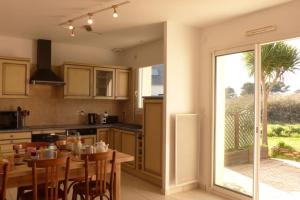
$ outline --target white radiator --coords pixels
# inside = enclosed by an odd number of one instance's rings
[[[200,122],[198,114],[176,114],[175,119],[175,177],[176,185],[183,185],[198,182],[199,167],[200,147],[199,148],[200,142]]]

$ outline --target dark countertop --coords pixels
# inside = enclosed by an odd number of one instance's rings
[[[76,129],[95,128],[115,128],[123,130],[138,132],[142,132],[142,127],[141,125],[131,124],[120,123],[116,123],[114,124],[101,124],[89,125],[85,125],[73,124],[75,125],[70,124],[64,125],[48,125],[34,126],[30,126],[19,129],[12,129],[4,130],[0,130],[0,133],[11,132],[18,132],[35,131],[52,130],[71,129]]]
[[[162,95],[158,96],[143,96],[144,99],[164,99],[164,96]]]

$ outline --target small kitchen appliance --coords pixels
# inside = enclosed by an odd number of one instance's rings
[[[20,113],[17,111],[0,111],[0,129],[16,129],[20,128],[21,124],[20,117]]]
[[[88,123],[89,125],[93,125],[97,123],[96,122],[97,114],[95,113],[88,113]]]

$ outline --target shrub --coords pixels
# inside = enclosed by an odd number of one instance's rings
[[[271,124],[269,125],[268,126],[268,136],[271,137],[300,137],[300,126],[299,124],[291,125],[277,125]]]
[[[272,132],[274,135],[280,137],[278,136],[283,136],[284,134],[285,129],[283,127],[279,126],[274,128],[273,128]]]
[[[280,140],[276,146],[272,148],[272,157],[277,157],[284,154],[283,152],[282,154],[283,149],[284,149],[289,152],[292,152],[296,150],[291,146],[284,143],[286,142],[281,141]]]
[[[282,124],[286,123],[291,124],[300,123],[300,94],[293,94],[289,95],[274,95],[270,96],[268,104],[268,119],[270,123],[275,123]]]

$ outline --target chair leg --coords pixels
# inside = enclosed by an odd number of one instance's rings
[[[73,190],[72,196],[72,200],[76,200],[77,198],[77,194],[75,190]]]
[[[17,200],[20,200],[24,192],[21,188],[17,188]]]
[[[111,188],[109,191],[109,200],[113,200],[113,194]]]

